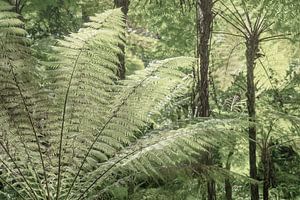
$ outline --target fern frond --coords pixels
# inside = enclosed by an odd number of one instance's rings
[[[54,104],[50,109],[52,113],[49,117],[48,122],[50,126],[43,130],[47,132],[55,138],[59,137],[59,143],[53,143],[51,149],[55,152],[58,148],[58,159],[54,161],[55,165],[53,166],[58,168],[57,174],[56,199],[60,199],[60,194],[67,191],[61,191],[60,188],[67,188],[65,184],[62,180],[66,177],[70,176],[69,168],[75,170],[79,159],[85,154],[88,143],[87,139],[91,138],[95,135],[96,127],[101,125],[102,116],[106,116],[111,106],[110,102],[111,96],[109,95],[116,79],[117,62],[118,62],[116,55],[120,52],[117,45],[122,41],[120,39],[122,23],[122,14],[120,10],[111,10],[99,15],[95,16],[90,23],[85,24],[86,27],[81,29],[78,33],[74,33],[59,42],[55,49],[60,57],[58,57],[54,65],[60,65],[56,68],[50,68],[49,75],[47,81],[49,90],[55,95],[53,99]]]
[[[87,139],[91,139],[91,145],[88,150],[73,181],[71,187],[77,181],[77,187],[81,187],[81,182],[89,182],[80,180],[79,177],[84,177],[79,173],[83,173],[86,175],[90,171],[91,172],[97,168],[97,163],[101,162],[101,160],[97,160],[97,154],[102,156],[106,154],[105,158],[109,158],[113,151],[116,152],[120,150],[132,142],[143,127],[151,122],[151,113],[162,108],[156,105],[163,105],[162,103],[173,91],[174,87],[181,83],[183,79],[186,75],[178,70],[181,68],[192,68],[194,62],[194,58],[176,58],[172,59],[166,60],[148,67],[145,71],[140,71],[124,80],[114,87],[116,97],[112,103],[113,107],[103,123],[104,124],[98,131],[94,138],[85,138]],[[102,146],[108,146],[112,147],[107,154]],[[94,168],[88,167],[88,165],[94,165]],[[91,177],[90,182],[95,181]],[[74,191],[80,191],[78,188]]]
[[[122,150],[114,157],[100,165],[97,170],[90,174],[86,174],[86,178],[97,177],[95,181],[86,186],[80,188],[86,188],[78,198],[79,199],[86,198],[85,193],[91,190],[95,187],[98,191],[105,187],[105,182],[109,182],[108,178],[112,178],[112,174],[116,176],[125,176],[132,174],[142,173],[155,179],[162,177],[161,170],[172,166],[176,166],[183,162],[195,162],[198,158],[199,152],[204,152],[212,146],[219,146],[221,140],[223,145],[231,145],[231,142],[228,136],[231,135],[240,136],[239,131],[241,124],[244,124],[246,128],[247,121],[239,119],[219,120],[213,120],[213,119],[198,123],[176,130],[162,130],[153,131]]]
[[[117,44],[121,42],[119,38],[122,23],[122,14],[120,10],[109,11],[102,15],[96,15],[94,24],[99,24],[99,28],[92,28],[88,23],[86,28],[81,29],[78,34],[73,34],[61,41],[56,48],[56,55],[59,55],[55,63],[49,65],[59,65],[59,67],[50,68],[45,74],[32,56],[28,45],[30,41],[25,37],[25,31],[21,31],[23,24],[18,18],[16,14],[10,12],[11,7],[1,0],[1,9],[0,32],[0,45],[1,49],[0,60],[0,98],[1,112],[7,113],[1,122],[1,126],[6,123],[7,127],[3,126],[1,130],[1,153],[2,165],[6,171],[0,176],[8,185],[15,186],[25,199],[46,199],[59,198],[61,183],[66,171],[73,166],[76,170],[76,162],[68,162],[77,158],[77,151],[84,155],[86,145],[77,136],[93,137],[95,127],[101,125],[101,114],[106,115],[109,110],[109,103],[111,87],[114,83],[117,66],[117,55],[119,51]]]
[[[35,60],[30,56],[31,52],[29,47],[30,41],[26,36],[26,31],[22,29],[23,23],[18,19],[18,15],[12,12],[10,7],[5,1],[0,1],[1,6],[0,35],[0,46],[1,50],[0,57],[0,100],[1,111],[7,115],[5,120],[8,125],[3,131],[8,137],[1,139],[1,159],[5,169],[11,172],[14,176],[6,181],[13,186],[17,185],[24,189],[19,191],[24,198],[28,196],[33,199],[38,199],[38,196],[43,196],[40,190],[34,188],[41,187],[40,183],[44,180],[47,184],[47,177],[43,154],[44,148],[40,140],[40,134],[36,125],[36,116],[32,111],[41,99],[42,95],[36,95],[40,92],[40,87],[38,83],[39,79],[36,67],[37,67]],[[39,181],[31,179],[32,174],[26,164],[31,163],[34,168],[34,173]],[[14,182],[18,179],[18,185]]]

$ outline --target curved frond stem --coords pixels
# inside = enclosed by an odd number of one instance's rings
[[[261,19],[261,14],[259,14],[259,16],[257,20],[256,21],[255,26],[254,24],[254,29],[259,30],[261,30],[265,21],[266,16],[267,18],[267,13],[266,11]]]
[[[47,196],[45,192],[42,188],[42,184],[39,176],[38,175],[36,168],[32,161],[32,160],[28,151],[28,148],[24,142],[25,141],[21,141],[21,142],[23,146],[28,159],[34,172],[37,179],[38,185],[41,190],[40,190],[43,194],[46,199],[47,197]]]
[[[18,194],[18,195],[21,199],[26,200],[26,198],[20,194],[18,190],[12,185],[9,183],[4,179],[0,176],[0,178],[1,182],[2,182],[7,185]]]
[[[250,34],[250,30],[249,30],[247,25],[245,23],[242,17],[238,11],[235,11],[239,14],[237,15],[227,6],[221,1],[221,4],[231,13],[233,17],[229,17],[238,24],[244,29],[245,29],[248,34]]]
[[[259,32],[259,27],[258,25],[260,24],[261,16],[259,15],[255,21],[254,25],[253,26],[253,30],[258,30],[257,32]]]
[[[41,149],[40,142],[38,137],[37,132],[35,128],[33,120],[30,113],[27,105],[26,102],[25,98],[23,94],[20,86],[17,79],[16,75],[14,71],[14,68],[11,63],[8,63],[11,69],[11,72],[13,76],[13,79],[15,83],[17,88],[23,104],[25,108],[26,112],[28,118],[33,132],[36,140],[36,143],[38,147],[39,154],[41,161],[43,170],[43,174],[45,179],[47,194],[47,199],[51,198],[50,197],[50,193],[48,183],[46,170],[44,161]]]
[[[214,0],[212,4],[214,5],[215,4],[221,0]]]
[[[232,0],[230,0],[231,3],[235,11],[238,15],[242,24],[243,24],[245,29],[246,29],[249,34],[251,33],[249,32],[253,32],[252,25],[249,15],[248,10],[247,12],[246,8],[243,8],[244,12],[245,12],[246,16],[249,26],[248,28],[247,24],[244,21],[244,20],[241,14],[240,13]]]
[[[267,147],[268,146],[268,142],[271,132],[273,131],[274,125],[277,120],[275,119],[273,120],[272,120],[269,126],[269,129],[265,138],[265,141],[264,146]]]
[[[91,151],[98,139],[106,128],[116,116],[116,115],[126,103],[127,100],[135,93],[137,89],[155,73],[158,69],[154,70],[147,76],[147,77],[142,80],[136,85],[132,88],[132,90],[126,97],[122,99],[122,103],[118,105],[114,111],[113,110],[112,114],[107,120],[100,130],[98,130],[98,132],[95,138],[92,143],[88,149],[88,150],[75,176],[69,189],[65,199],[68,199],[68,197],[81,171]]]
[[[275,22],[272,22],[268,24],[264,19],[261,23],[261,24],[259,28],[259,34],[258,32],[259,35],[267,31],[269,27],[270,28]]]
[[[231,50],[228,57],[226,66],[225,70],[226,68],[226,73],[229,66],[230,60],[234,52],[238,47],[239,46],[243,44],[243,42],[240,42],[234,46]]]
[[[228,23],[231,25],[237,30],[244,35],[244,38],[248,37],[247,36],[247,32],[246,34],[243,30],[233,23],[223,15],[220,13],[217,14]]]
[[[165,140],[159,140],[142,147],[138,148],[135,150],[127,154],[118,160],[114,163],[107,169],[96,178],[84,191],[77,199],[77,200],[81,200],[84,196],[85,193],[94,185],[107,173],[118,164],[124,160],[128,158],[132,155],[133,155],[138,152],[142,152],[143,150],[148,148],[152,146],[154,146],[162,142],[167,140],[174,139],[178,138],[178,135],[172,135],[174,136],[170,136],[163,139]],[[188,135],[186,132],[185,134],[182,134],[179,136]]]
[[[275,90],[275,88],[271,80],[265,65],[263,63],[260,58],[258,59],[260,63],[263,68],[263,69],[266,74],[266,76],[267,76],[272,88]]]
[[[232,33],[219,31],[213,31],[212,33],[216,34],[227,35],[233,36],[236,37],[244,38],[244,36],[242,35]]]
[[[252,26],[252,23],[248,12],[245,8],[244,10],[246,17],[248,25],[249,23],[249,28],[247,29],[250,29],[251,33],[255,32],[257,30],[253,28],[255,27]],[[255,21],[255,24],[258,20],[258,17]]]
[[[288,140],[285,141],[278,144],[275,144],[271,146],[269,146],[269,149],[274,148],[276,148],[280,146],[281,145],[286,144],[291,142],[300,141],[300,137],[298,137]]]
[[[225,16],[227,17],[235,23],[236,23],[237,26],[243,27],[243,23],[242,25],[237,19],[233,17],[228,14],[225,13],[226,10],[224,11],[220,9],[216,8],[213,8],[214,13],[214,17],[219,16],[217,15],[221,15],[225,17]]]
[[[32,198],[38,200],[37,196],[33,189],[26,178],[25,177],[21,170],[19,165],[17,164],[15,160],[9,152],[8,150],[2,142],[0,140],[0,145],[5,152],[9,157],[13,163],[15,167],[19,174],[22,178],[28,187],[29,187],[30,191],[28,191],[31,196],[32,194]],[[3,163],[4,167],[5,165],[6,167],[10,172],[11,170],[7,164],[1,159],[0,159],[1,163]],[[27,190],[26,187],[25,189]]]
[[[83,49],[83,46],[82,48],[79,52],[74,63],[73,69],[69,80],[65,97],[64,102],[63,112],[62,117],[62,121],[60,137],[59,150],[58,167],[58,176],[57,174],[58,179],[56,193],[56,198],[54,199],[58,200],[59,198],[60,193],[61,177],[61,165],[62,149],[63,137],[65,121],[66,110],[67,106],[70,89],[72,82],[73,77],[75,73],[76,67],[78,63],[79,58],[82,53]]]
[[[118,164],[130,156],[143,149],[144,148],[139,148],[141,149],[138,149],[126,155],[114,163],[107,169],[94,180],[84,191],[77,199],[77,200],[81,200],[84,197],[85,193],[89,191],[102,177]]]
[[[278,39],[291,39],[286,36],[290,36],[292,34],[281,34],[279,35],[271,36],[262,38],[261,37],[260,42],[264,42]]]
[[[144,145],[141,146],[143,140],[149,140],[151,139],[151,134],[149,134],[150,137],[148,138],[141,139],[141,141],[134,144],[130,153],[125,153],[127,154],[126,155],[116,161],[112,164],[93,181],[84,191],[77,199],[77,200],[81,200],[91,187],[92,187],[107,173],[118,164],[122,161],[128,158],[127,163],[123,163],[123,166],[125,166],[129,163],[140,158],[147,156],[148,152],[150,155],[154,151],[156,150],[164,152],[165,151],[164,147],[166,147],[166,149],[171,149],[170,146],[174,145],[172,144],[178,145],[178,140],[182,139],[183,138],[190,138],[188,139],[196,138],[200,138],[201,136],[198,131],[192,132],[194,133],[188,132],[190,131],[185,132],[179,129],[177,133],[171,134],[164,137],[162,137],[159,134],[152,137],[152,139],[154,138],[156,139],[148,144]],[[205,141],[200,140],[202,141],[198,143],[198,147],[195,147],[195,148],[204,152],[207,152],[209,148],[215,145],[212,141]],[[206,129],[205,122],[200,122],[203,127],[203,132],[207,132],[209,133],[210,131]],[[211,121],[207,121],[207,123],[213,123],[214,125],[215,121],[213,120]],[[195,126],[194,128],[190,130],[195,130]],[[132,154],[133,156],[129,158]],[[174,165],[175,163],[171,164]],[[126,152],[126,148],[125,151]]]
[[[38,184],[39,182],[39,187],[42,188],[42,184],[37,172],[35,166],[32,161],[31,157],[28,151],[28,147],[27,147],[23,138],[19,130],[19,128],[18,126],[16,131],[18,136],[19,136],[20,142],[22,145],[25,151],[25,153],[27,157],[27,158],[31,164],[32,167],[37,178]],[[15,122],[13,118],[12,117],[11,121],[12,120],[14,124]],[[3,107],[7,110],[6,106],[4,104]],[[46,193],[45,195],[44,190],[41,190],[44,194],[46,197]],[[0,98],[2,101],[4,100],[0,97]]]
[[[255,144],[257,145],[261,148],[262,148],[261,144],[256,140],[254,140],[249,137],[247,139],[250,141],[257,143]]]

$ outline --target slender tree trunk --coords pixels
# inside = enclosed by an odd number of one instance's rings
[[[225,192],[226,200],[232,200],[232,185],[229,179],[225,179]]]
[[[123,53],[118,55],[119,62],[119,66],[118,75],[120,79],[125,79],[126,68],[125,63],[125,46],[123,45],[119,45],[120,48],[122,52]],[[127,17],[129,8],[130,0],[114,0],[115,6],[121,9],[124,14],[124,23],[125,25],[127,21]]]
[[[212,8],[213,4],[212,0],[198,0],[198,7],[197,12],[198,18],[197,23],[199,40],[198,38],[198,42],[197,55],[199,59],[200,77],[198,85],[199,93],[198,111],[197,115],[203,117],[208,117],[210,113],[209,112],[209,82],[208,78],[209,76],[208,72],[209,66],[209,45],[211,34],[211,30],[213,19],[213,15]]]
[[[226,178],[225,181],[225,194],[226,200],[232,200],[232,185],[230,179]],[[226,167],[225,165],[226,170],[230,170],[231,168],[231,163],[232,155],[235,153],[232,151],[230,151],[227,158]]]
[[[257,180],[256,152],[256,125],[254,124],[256,120],[255,99],[256,99],[255,95],[256,87],[254,81],[254,76],[255,60],[257,59],[257,55],[259,51],[259,37],[257,34],[253,33],[252,35],[247,38],[246,44],[247,48],[246,52],[247,66],[247,103],[249,119],[249,126],[248,130],[249,140],[249,156],[250,174],[250,178]],[[257,184],[251,184],[251,200],[259,200],[259,189]]]
[[[21,0],[7,0],[13,7],[14,5],[14,12],[19,13],[17,14],[21,14],[22,10],[24,6],[24,2]]]
[[[267,143],[263,148],[262,151],[262,157],[261,155],[262,160],[264,176],[263,191],[263,200],[268,200],[269,198],[269,190],[271,183],[271,171],[272,165],[270,153],[269,148]]]
[[[89,18],[85,5],[82,5],[81,8],[82,18],[82,22],[88,22],[89,20]]]
[[[211,37],[213,18],[213,14],[212,10],[213,6],[213,0],[197,0],[197,29],[198,41],[197,48],[198,68],[196,76],[198,78],[197,82],[198,92],[197,113],[195,114],[199,117],[209,117],[210,113],[209,100],[209,79],[208,81],[209,73],[209,60],[210,52],[209,45]],[[215,200],[216,196],[215,181],[210,179],[207,184],[208,200]],[[210,153],[206,154],[207,164],[212,166],[213,161]]]

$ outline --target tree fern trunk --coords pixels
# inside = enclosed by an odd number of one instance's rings
[[[197,12],[198,18],[197,22],[198,36],[198,42],[197,55],[199,59],[200,77],[198,85],[199,98],[197,115],[203,117],[209,117],[209,83],[208,79],[209,57],[209,44],[211,33],[211,29],[213,18],[212,8],[213,4],[212,0],[198,0],[198,7]]]
[[[118,55],[119,63],[119,68],[118,75],[120,79],[125,79],[126,68],[125,63],[125,46],[123,45],[119,45],[120,48],[122,52],[123,53]],[[115,6],[121,9],[124,14],[124,24],[126,24],[127,20],[127,16],[129,8],[130,0],[114,0]],[[126,28],[125,26],[124,28]]]
[[[21,14],[22,10],[24,6],[24,2],[22,5],[20,0],[7,0],[9,4],[10,3],[13,7],[14,5],[14,12],[19,13],[17,14]]]
[[[232,200],[232,185],[230,179],[226,178],[225,181],[225,194],[226,200]],[[226,170],[230,171],[231,167],[231,161],[232,155],[235,153],[232,151],[230,151],[227,158],[226,167],[225,165]]]
[[[229,179],[225,179],[225,192],[226,200],[232,200],[232,185]]]
[[[255,95],[256,87],[254,81],[254,74],[255,62],[257,54],[259,50],[259,36],[254,33],[248,37],[246,43],[247,48],[246,52],[247,66],[247,105],[249,118],[249,122],[250,122],[248,130],[249,140],[249,158],[250,172],[250,176],[251,178],[256,180],[257,178],[256,154],[256,125],[254,124],[256,120],[255,99]],[[257,184],[251,184],[251,200],[259,200],[259,189]]]
[[[212,13],[213,1],[211,0],[197,0],[197,28],[198,42],[197,47],[198,67],[196,77],[198,77],[197,83],[198,89],[198,100],[197,104],[198,109],[196,115],[199,117],[209,117],[210,113],[209,100],[209,82],[208,78],[209,74],[208,75],[209,63],[209,44],[212,30],[211,30],[213,19],[213,11]],[[215,200],[216,198],[215,184],[214,180],[210,180],[207,184],[208,200]],[[206,154],[206,163],[209,165],[214,164],[210,153]]]
[[[263,167],[264,176],[263,191],[263,200],[268,200],[269,198],[269,191],[271,180],[271,159],[269,150],[268,145],[267,143],[263,148],[262,151],[262,156],[261,156]]]
[[[82,22],[88,22],[89,18],[87,10],[84,4],[83,6],[82,4],[81,8],[82,18]]]

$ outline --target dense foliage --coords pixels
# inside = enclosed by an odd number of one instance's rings
[[[287,2],[270,0],[257,1],[239,0],[168,0],[164,1],[96,0],[67,1],[59,0],[0,0],[0,199],[66,200],[71,199],[156,199],[160,200],[169,199],[183,200],[204,199],[212,200],[219,199],[300,199],[300,62],[298,37],[300,32],[300,3],[296,0]]]

